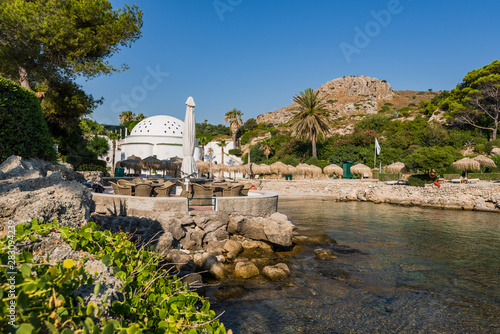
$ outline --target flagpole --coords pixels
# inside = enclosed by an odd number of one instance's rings
[[[377,150],[376,143],[375,141],[374,154],[374,167],[372,168],[376,168],[376,162]],[[376,138],[375,139],[376,141]]]

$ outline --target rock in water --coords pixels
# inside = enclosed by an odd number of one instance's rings
[[[332,251],[319,248],[321,249],[316,249],[314,250],[315,254],[315,257],[321,260],[328,260],[336,258],[336,256]]]
[[[286,280],[291,277],[291,273],[287,265],[283,263],[279,263],[273,266],[265,266],[262,272],[262,275],[272,281],[279,282],[285,281]]]
[[[235,269],[234,271],[235,275],[243,278],[250,278],[259,275],[259,271],[257,267],[251,262],[238,262],[239,263],[236,263]]]

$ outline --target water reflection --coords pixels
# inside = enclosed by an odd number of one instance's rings
[[[284,213],[297,225],[306,225],[329,234],[340,243],[359,249],[366,254],[339,254],[337,259],[330,261],[317,261],[312,254],[313,247],[291,259],[289,264],[294,278],[294,287],[287,287],[264,283],[246,283],[250,290],[248,295],[237,301],[213,301],[216,311],[227,310],[221,320],[237,333],[337,333],[410,332],[500,333],[500,221],[500,215],[493,213],[452,211],[362,203],[339,203],[317,200],[313,201],[279,201],[279,211]],[[332,279],[323,274],[333,270],[347,271],[351,277],[343,280]]]

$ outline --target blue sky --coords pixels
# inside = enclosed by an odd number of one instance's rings
[[[395,90],[448,90],[454,88],[470,70],[481,67],[500,58],[499,21],[500,2],[491,0],[477,2],[463,1],[391,0],[384,1],[288,0],[265,1],[261,0],[149,0],[137,2],[144,13],[143,36],[129,48],[124,49],[110,59],[112,65],[127,64],[131,67],[125,72],[80,82],[85,90],[96,98],[104,97],[105,101],[93,114],[93,119],[104,124],[118,124],[118,115],[126,110],[151,116],[164,114],[184,119],[186,99],[192,95],[196,104],[196,122],[223,123],[224,114],[233,108],[242,110],[244,120],[290,105],[292,96],[309,87],[315,89],[326,82],[339,77],[351,75],[365,75],[387,80]],[[111,0],[115,9],[134,1]]]

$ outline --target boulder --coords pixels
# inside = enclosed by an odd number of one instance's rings
[[[184,249],[193,250],[198,250],[202,248],[204,233],[202,230],[198,229],[188,229],[183,239],[179,240],[181,244],[182,244]]]
[[[265,241],[282,246],[292,246],[293,224],[289,221],[288,221],[285,215],[279,213],[275,213],[267,218],[257,217],[252,217],[232,216],[230,219],[227,230],[230,234],[242,236],[249,239]]]
[[[201,266],[202,270],[208,271],[211,275],[215,277],[215,278],[222,279],[224,278],[226,274],[225,269],[223,264],[218,261],[217,257],[214,256],[208,253],[203,253],[201,259]]]
[[[164,232],[160,237],[156,246],[155,249],[156,252],[161,253],[169,250],[173,248],[174,239],[171,233],[169,232]]]
[[[176,249],[171,249],[164,254],[164,260],[168,263],[175,267],[177,271],[195,272],[196,266],[194,262],[191,258],[189,254],[184,251]]]
[[[324,260],[328,260],[336,258],[336,256],[332,251],[320,248],[314,250],[315,256],[317,259]]]
[[[259,269],[251,262],[238,262],[235,267],[234,274],[239,277],[245,278],[245,279],[253,277],[259,275]]]
[[[227,240],[225,244],[224,245],[224,250],[227,251],[227,258],[231,260],[232,259],[236,258],[244,249],[240,242],[239,242],[235,240]]]
[[[272,281],[279,282],[285,281],[291,277],[291,273],[287,265],[283,263],[279,263],[273,266],[267,266],[263,268],[262,275]]]
[[[244,238],[241,242],[242,247],[243,247],[245,252],[249,252],[256,253],[254,252],[263,253],[271,253],[273,252],[273,248],[268,244],[262,241],[258,241]]]
[[[210,240],[207,244],[204,245],[204,250],[215,256],[223,254],[225,241]]]

